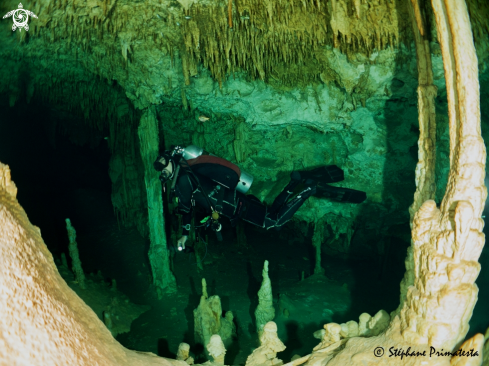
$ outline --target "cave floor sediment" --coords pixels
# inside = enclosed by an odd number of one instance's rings
[[[199,354],[203,346],[194,343],[193,326],[193,311],[198,305],[201,293],[201,278],[206,278],[209,295],[220,295],[223,311],[231,310],[234,314],[238,338],[227,350],[226,364],[244,364],[247,356],[259,345],[253,322],[264,259],[269,261],[277,323],[280,337],[288,348],[279,357],[287,361],[295,354],[306,355],[319,341],[311,335],[325,323],[333,321],[338,323],[354,320],[363,312],[373,314],[382,308],[390,312],[397,306],[398,286],[403,272],[394,269],[392,264],[386,267],[391,271],[380,276],[380,261],[355,259],[349,260],[323,255],[322,262],[326,277],[312,276],[314,263],[314,249],[309,241],[298,239],[291,240],[290,228],[285,228],[283,233],[246,226],[247,247],[238,247],[233,229],[223,230],[224,241],[218,242],[210,232],[207,253],[204,259],[204,271],[198,273],[194,255],[182,253],[177,253],[174,259],[174,271],[178,285],[178,293],[158,300],[152,287],[149,263],[147,256],[149,244],[135,228],[125,228],[119,225],[113,213],[110,198],[107,194],[96,190],[80,189],[64,200],[67,210],[72,212],[71,219],[77,230],[77,239],[83,266],[86,273],[95,273],[100,270],[108,282],[115,277],[118,289],[128,296],[132,303],[151,306],[151,310],[144,313],[132,323],[131,332],[116,336],[117,340],[129,349],[150,352],[166,357],[175,357],[179,342],[188,342],[194,354]],[[286,302],[277,300],[283,294],[287,296]],[[301,272],[305,273],[306,281],[300,282]]]

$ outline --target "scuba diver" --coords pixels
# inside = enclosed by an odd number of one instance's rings
[[[362,203],[366,198],[366,193],[361,191],[327,185],[344,180],[344,171],[335,165],[324,166],[308,171],[292,171],[290,181],[275,199],[272,205],[268,207],[262,203],[255,196],[246,194],[253,181],[253,177],[229,161],[213,155],[194,145],[184,148],[176,145],[159,156],[154,163],[154,168],[160,172],[160,178],[163,188],[165,183],[171,180],[171,198],[176,197],[178,202],[176,213],[182,214],[182,234],[177,243],[179,252],[184,250],[191,226],[193,206],[198,206],[204,209],[210,216],[200,222],[215,231],[218,239],[222,241],[220,215],[229,218],[232,226],[236,226],[238,221],[242,220],[266,229],[274,228],[278,230],[293,217],[295,213],[309,197],[313,195],[330,199],[337,202],[352,203]],[[294,190],[300,183],[304,184],[302,190],[291,199]]]

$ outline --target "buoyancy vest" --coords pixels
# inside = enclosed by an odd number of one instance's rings
[[[188,163],[194,173],[204,176],[229,189],[234,190],[240,181],[241,171],[239,167],[225,159],[216,156],[208,155],[202,155],[196,158],[187,160]]]

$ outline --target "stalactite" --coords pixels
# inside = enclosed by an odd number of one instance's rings
[[[232,13],[232,0],[228,0],[228,22],[229,28],[233,28]]]

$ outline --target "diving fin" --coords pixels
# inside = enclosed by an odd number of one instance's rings
[[[344,174],[343,170],[335,165],[330,165],[328,166],[323,166],[312,170],[306,171],[295,171],[291,173],[291,178],[294,180],[304,180],[308,179],[324,183],[334,183],[339,182],[344,180]]]
[[[327,184],[319,183],[316,187],[316,192],[315,196],[327,198],[333,201],[347,203],[361,203],[366,200],[366,192],[356,190],[347,188],[331,186]]]

